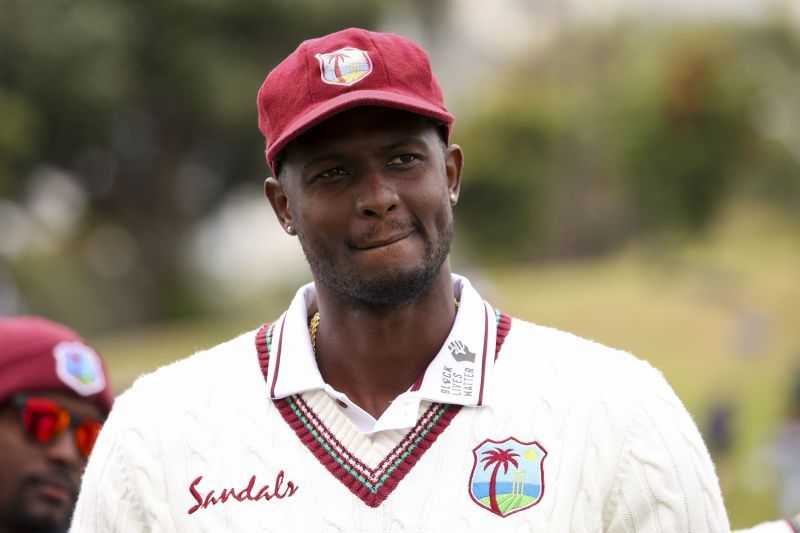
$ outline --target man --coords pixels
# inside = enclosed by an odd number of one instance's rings
[[[112,397],[103,363],[95,351],[69,328],[38,317],[0,318],[0,532],[58,532],[67,530],[78,493],[80,477],[103,420],[111,408]]]
[[[268,75],[258,94],[259,126],[266,139],[266,157],[275,177],[266,180],[265,193],[286,233],[297,236],[311,268],[314,282],[300,289],[285,313],[271,324],[147,375],[118,399],[87,469],[73,527],[75,531],[527,531],[724,532],[729,526],[713,466],[695,424],[659,372],[629,354],[507,316],[483,300],[466,278],[452,274],[447,257],[453,236],[453,208],[459,197],[463,159],[461,148],[448,142],[453,116],[447,111],[424,50],[398,35],[349,29],[303,43]]]

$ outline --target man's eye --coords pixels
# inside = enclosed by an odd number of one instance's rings
[[[335,177],[343,175],[346,173],[344,169],[340,167],[335,167],[337,168],[332,168],[318,174],[318,177],[326,178],[327,177]]]
[[[387,165],[402,165],[412,163],[418,159],[416,155],[412,154],[399,154],[388,161]]]

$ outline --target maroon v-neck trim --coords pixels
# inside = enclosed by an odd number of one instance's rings
[[[339,440],[299,393],[285,398],[272,400],[286,422],[293,430],[300,440],[328,471],[368,506],[377,507],[385,500],[447,427],[460,410],[462,406],[439,403],[432,403],[398,444],[373,469],[366,465]],[[264,379],[268,382],[269,357],[274,324],[264,324],[256,334],[256,346],[259,363]],[[511,325],[511,318],[497,311],[496,361]]]

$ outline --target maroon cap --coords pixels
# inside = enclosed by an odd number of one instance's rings
[[[424,50],[406,38],[390,33],[378,33],[352,27],[320,38],[305,41],[290,55],[269,73],[258,93],[259,128],[266,139],[266,159],[272,170],[276,174],[275,163],[282,149],[290,142],[315,125],[343,111],[357,106],[374,105],[406,110],[433,118],[445,125],[448,133],[454,118],[444,107],[442,91],[431,70],[428,56]]]
[[[98,354],[75,332],[67,327],[39,317],[18,317],[14,318],[0,318],[0,405],[18,392],[55,391],[66,391],[84,397],[98,405],[107,415],[111,408],[113,397],[104,363]]]

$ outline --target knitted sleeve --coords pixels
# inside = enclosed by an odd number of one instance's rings
[[[717,533],[731,531],[724,507],[717,477],[709,454],[696,426],[687,411],[661,374],[653,369],[648,369],[653,379],[646,393],[632,399],[631,416],[622,452],[617,466],[615,480],[603,515],[607,532],[712,532]]]
[[[135,531],[172,531],[170,518],[156,515],[163,504],[156,501],[159,497],[157,480],[161,477],[156,458],[147,450],[153,447],[145,442],[141,417],[131,416],[131,402],[124,395],[117,399],[110,415],[103,427],[90,457],[82,479],[81,489],[72,521],[70,532],[79,533],[101,532],[106,533],[125,533]]]

